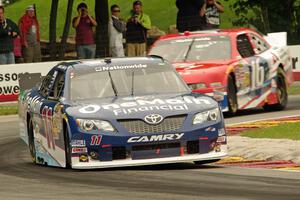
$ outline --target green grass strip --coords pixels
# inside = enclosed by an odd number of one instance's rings
[[[279,139],[283,139],[300,140],[300,122],[296,122],[294,123],[286,123],[278,125],[279,126],[268,127],[260,129],[256,129],[244,132],[240,135],[252,138],[260,138]]]

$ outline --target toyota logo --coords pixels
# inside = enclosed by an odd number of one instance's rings
[[[149,124],[154,125],[158,124],[163,121],[163,117],[161,115],[157,114],[152,114],[145,116],[144,120]]]

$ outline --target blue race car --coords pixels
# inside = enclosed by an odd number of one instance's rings
[[[169,63],[161,58],[153,56],[137,58],[122,58],[72,62],[66,62],[56,65],[44,78],[39,86],[22,91],[19,97],[20,136],[28,145],[33,162],[45,165],[78,169],[102,168],[128,166],[146,165],[194,161],[197,164],[213,162],[227,155],[226,134],[224,127],[224,121],[217,102],[208,96],[192,92]]]

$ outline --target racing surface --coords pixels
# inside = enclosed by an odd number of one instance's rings
[[[16,116],[0,117],[0,120],[0,195],[0,199],[8,200],[13,199],[120,199],[235,199],[244,200],[248,199],[292,199],[299,200],[300,192],[300,173],[284,171],[256,169],[246,169],[230,167],[214,166],[209,165],[197,166],[190,163],[152,166],[93,170],[84,171],[76,170],[70,170],[46,167],[35,165],[31,163],[28,150],[24,143],[19,138],[18,122]],[[231,118],[226,118],[227,124],[291,115],[299,114],[300,110],[300,96],[290,96],[288,108],[284,111],[278,112],[264,112],[260,109],[240,112],[238,116]]]

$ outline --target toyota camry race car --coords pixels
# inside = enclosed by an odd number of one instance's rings
[[[28,144],[31,157],[35,163],[53,166],[75,168],[80,169],[143,165],[194,161],[198,163],[211,162],[226,156],[227,152],[226,139],[223,117],[217,102],[213,98],[197,93],[192,93],[188,87],[170,64],[161,58],[155,57],[146,57],[144,58],[126,58],[71,62],[58,64],[48,73],[39,86],[21,92],[19,99],[21,138]]]
[[[239,110],[259,107],[263,107],[267,110],[281,110],[286,107],[288,98],[287,90],[287,86],[293,82],[291,59],[287,47],[277,45],[276,42],[269,43],[267,40],[271,41],[270,38],[264,37],[250,29],[234,29],[230,30],[217,30],[197,32],[170,35],[161,37],[153,46],[149,53],[152,55],[159,55],[172,62],[185,81],[194,92],[204,93],[208,95],[213,96],[221,103],[222,110],[228,112],[228,114],[233,115]]]

